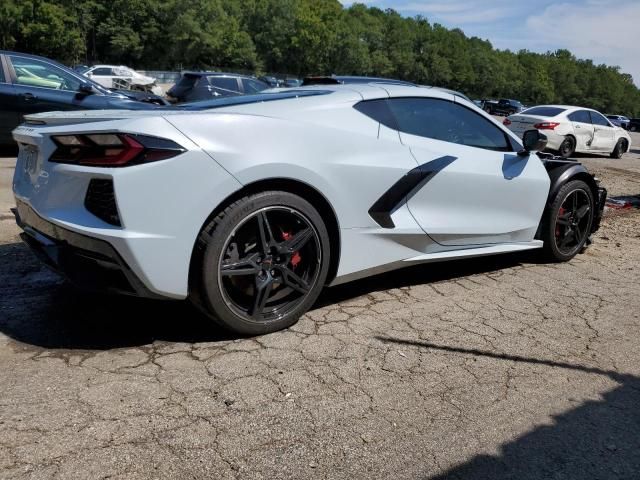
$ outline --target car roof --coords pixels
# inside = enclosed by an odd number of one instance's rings
[[[222,72],[200,71],[183,71],[181,75],[204,76],[211,76],[234,77],[238,77],[243,78],[254,79],[256,78],[250,75],[240,74],[229,72]]]
[[[89,68],[124,68],[128,69],[133,70],[133,68],[123,65],[119,65],[101,64],[95,64],[97,65],[93,65]]]
[[[414,83],[402,80],[380,77],[358,76],[346,76],[336,75],[326,76],[321,75],[317,76],[308,76],[303,79],[303,85],[306,86],[321,84],[327,85],[334,84],[347,84],[370,83],[374,82],[379,83],[385,83],[411,86],[415,86]]]

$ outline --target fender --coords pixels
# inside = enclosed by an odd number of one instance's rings
[[[557,194],[564,184],[574,179],[579,179],[585,182],[590,188],[592,192],[595,204],[595,209],[592,227],[592,232],[597,231],[599,227],[605,205],[607,193],[606,189],[599,186],[599,183],[595,176],[589,172],[585,166],[574,161],[559,160],[553,159],[545,159],[543,162],[551,180],[549,194],[547,200],[547,208],[551,205]]]

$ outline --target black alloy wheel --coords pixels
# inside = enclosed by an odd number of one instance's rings
[[[244,334],[262,334],[282,329],[294,324],[316,300],[326,280],[329,257],[329,240],[327,230],[320,216],[313,206],[300,197],[286,192],[263,192],[242,199],[230,205],[202,230],[198,243],[200,269],[200,280],[194,300],[209,316],[228,329]]]
[[[275,207],[266,207],[246,218],[228,238],[219,266],[219,286],[228,306],[241,316],[254,321],[266,321],[281,318],[288,312],[293,310],[307,296],[319,273],[322,256],[318,234],[308,219],[301,213],[291,208]]]
[[[580,180],[573,180],[564,185],[559,191],[551,205],[545,213],[542,226],[542,238],[544,242],[544,250],[548,258],[553,261],[567,261],[583,250],[590,236],[594,215],[594,197],[588,185]]]

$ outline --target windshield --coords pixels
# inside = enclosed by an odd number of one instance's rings
[[[329,94],[332,91],[322,90],[291,90],[284,92],[263,93],[228,97],[199,101],[197,102],[186,103],[169,108],[169,109],[186,110],[206,110],[230,106],[264,102],[304,97]]]

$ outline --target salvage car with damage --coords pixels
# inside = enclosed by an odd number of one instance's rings
[[[20,147],[13,185],[17,205],[15,213],[24,240],[49,264],[83,287],[153,298],[189,299],[209,317],[228,329],[244,334],[261,334],[290,326],[314,304],[322,288],[410,265],[537,249],[550,261],[568,261],[584,249],[600,223],[606,192],[582,164],[537,153],[545,147],[545,136],[535,129],[525,133],[523,141],[469,101],[440,89],[374,83],[309,87],[207,101],[188,110],[59,112],[31,115],[13,134]]]

